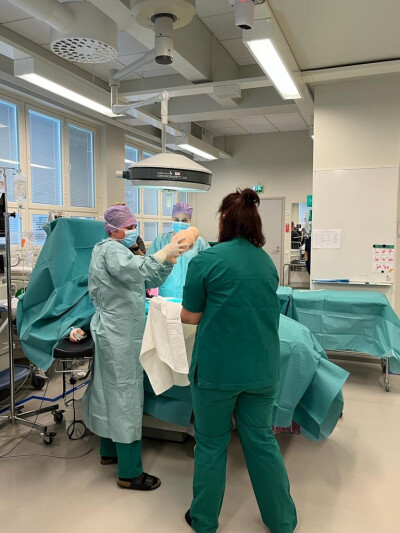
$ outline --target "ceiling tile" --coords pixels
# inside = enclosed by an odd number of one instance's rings
[[[279,131],[270,123],[266,123],[263,125],[249,125],[244,128],[251,134],[270,133]]]
[[[232,8],[229,4],[228,0],[197,0],[196,5],[196,10],[197,14],[200,18],[213,16],[222,14],[232,12]]]
[[[240,118],[235,119],[235,122],[240,125],[244,127],[246,127],[249,125],[263,125],[270,124],[267,119],[263,116],[250,116],[246,117]]]
[[[239,66],[243,66],[256,64],[256,61],[251,57],[248,58],[236,59],[236,61]]]
[[[128,33],[124,31],[120,31],[118,34],[118,53],[120,56],[144,53],[149,50],[137,40],[133,36]]]
[[[228,120],[219,120],[207,121],[207,126],[209,126],[212,128],[226,128],[235,127],[236,125],[236,123],[232,120]]]
[[[255,62],[251,55],[248,49],[243,43],[242,38],[238,39],[230,39],[222,40],[221,43],[235,60],[239,59],[243,59],[252,58],[253,62]]]
[[[237,125],[237,126],[229,128],[219,128],[219,130],[222,134],[223,135],[245,135],[249,133],[243,128]]]
[[[288,131],[295,131],[308,130],[308,126],[307,126],[304,121],[303,123],[295,123],[281,124],[277,125],[277,127],[281,132]]]
[[[241,39],[242,34],[242,30],[235,26],[235,19],[233,11],[222,15],[218,15],[210,17],[206,17],[202,19],[204,23],[217,38],[218,40],[235,39]]]
[[[286,114],[285,114],[266,115],[266,117],[271,123],[276,125],[285,124],[291,123],[302,122],[303,120],[299,113],[288,113]]]
[[[38,44],[43,44],[50,43],[51,39],[51,29],[49,25],[43,22],[33,18],[32,18],[4,24],[4,26],[28,39]]]
[[[395,59],[399,58],[400,42],[399,22],[400,18],[400,0],[369,1],[363,0],[337,0],[333,2],[317,0],[306,0],[302,1],[288,0],[270,0],[269,4],[301,70],[315,69],[343,65],[349,65]]]
[[[12,1],[4,0],[0,0],[0,23],[4,23],[24,19],[31,18],[29,14],[25,11],[15,6]]]

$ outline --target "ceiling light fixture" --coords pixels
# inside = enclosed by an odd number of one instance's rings
[[[168,136],[167,147],[174,150],[183,150],[191,153],[195,155],[195,159],[205,160],[209,161],[218,159],[220,156],[220,151],[211,144],[200,139],[190,134],[182,132],[182,136]]]
[[[57,68],[32,58],[26,58],[14,61],[14,75],[44,89],[99,113],[111,117],[119,116],[112,112],[109,103],[109,94],[104,91],[77,78],[70,74],[68,76]]]
[[[180,148],[186,151],[188,151],[203,158],[207,160],[215,160],[218,158],[217,157],[197,148],[188,143],[184,143],[179,145]]]
[[[281,54],[281,48],[286,48],[287,44],[279,33],[279,29],[273,19],[263,19],[255,21],[254,28],[250,30],[243,32],[243,41],[250,51],[260,66],[271,80],[283,99],[298,99],[302,98],[298,88],[289,69],[286,65]]]

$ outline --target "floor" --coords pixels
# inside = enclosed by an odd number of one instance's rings
[[[0,527],[2,532],[59,533],[108,533],[113,530],[119,533],[185,533],[190,531],[183,518],[190,502],[193,449],[193,441],[178,444],[146,440],[144,444],[144,463],[146,470],[163,478],[161,488],[153,493],[135,493],[120,489],[115,485],[116,466],[100,466],[96,440],[89,436],[80,441],[68,441],[61,425],[57,427],[58,434],[53,447],[44,447],[38,433],[21,426],[10,426],[0,432],[0,456],[6,453],[25,436],[29,435],[9,457],[0,460]],[[313,444],[301,436],[280,435],[278,439],[286,462],[299,517],[298,533],[396,533],[400,532],[398,508],[400,480],[400,376],[392,378],[392,391],[385,394],[380,383],[379,366],[347,362],[340,364],[350,371],[351,375],[344,389],[345,401],[344,417],[328,441]],[[230,447],[226,496],[220,519],[220,533],[255,533],[268,532],[261,522],[236,433]]]

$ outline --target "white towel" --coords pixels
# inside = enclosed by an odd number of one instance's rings
[[[151,300],[141,351],[140,361],[148,376],[156,396],[161,394],[175,385],[180,386],[189,386],[188,374],[195,337],[196,326],[183,325],[180,318],[181,304],[158,297]]]

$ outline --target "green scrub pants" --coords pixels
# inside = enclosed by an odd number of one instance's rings
[[[142,441],[135,441],[129,444],[117,443],[114,442],[110,439],[101,437],[100,446],[100,455],[107,457],[118,457],[118,477],[121,479],[131,479],[140,476],[143,472],[141,456]]]
[[[193,407],[195,418],[195,461],[193,491],[193,499],[190,511],[193,529],[198,533],[216,533],[218,526],[218,519],[224,496],[226,476],[227,449],[231,437],[232,423],[232,416],[235,416],[240,439],[251,480],[263,521],[273,533],[292,533],[297,525],[296,509],[290,494],[289,480],[280,450],[271,428],[274,398],[276,387],[246,391],[219,390],[199,388],[196,382],[191,384]]]

